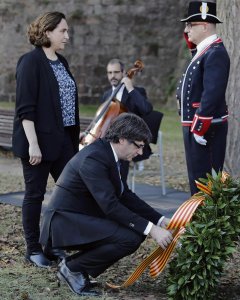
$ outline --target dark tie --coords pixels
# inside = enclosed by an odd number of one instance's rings
[[[121,183],[121,194],[122,194],[124,190],[124,186],[121,178],[120,168],[121,164],[120,161],[115,162],[117,163],[117,166],[118,170]]]

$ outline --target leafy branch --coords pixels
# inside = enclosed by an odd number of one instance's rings
[[[217,174],[213,170],[212,175],[208,174],[206,179],[200,179],[200,182],[212,192],[208,193],[202,191],[198,194],[205,197],[204,205],[198,208],[193,217],[192,221],[186,226],[186,230],[180,239],[180,246],[176,250],[176,257],[170,262],[169,267],[168,286],[167,290],[169,299],[193,300],[208,299],[214,299],[219,281],[225,264],[228,258],[231,257],[236,248],[236,245],[239,239],[240,229],[240,184],[239,180],[235,180],[228,176],[223,180],[222,172]]]

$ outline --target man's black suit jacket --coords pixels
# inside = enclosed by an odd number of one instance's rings
[[[64,139],[64,130],[62,114],[60,103],[59,86],[49,62],[42,48],[38,47],[20,58],[17,65],[16,76],[17,81],[16,94],[16,110],[14,122],[13,137],[13,151],[16,156],[23,158],[28,158],[28,153],[29,145],[22,124],[22,119],[32,120],[34,123],[39,145],[43,156],[43,160],[53,161],[57,159],[60,153]],[[71,135],[76,152],[78,151],[79,137],[79,115],[78,106],[77,85],[76,88],[75,111],[75,126],[71,126]],[[70,76],[74,79],[70,72],[68,64],[63,56],[57,54],[59,60],[62,62]]]
[[[114,156],[110,143],[103,139],[98,140],[84,148],[79,152],[68,162],[59,178],[43,217],[40,242],[45,245],[51,235],[53,247],[67,247],[86,244],[103,239],[113,234],[118,226],[123,226],[142,234],[150,220],[156,225],[161,215],[142,200],[128,188],[125,182],[123,194],[121,196],[121,183],[116,162]]]

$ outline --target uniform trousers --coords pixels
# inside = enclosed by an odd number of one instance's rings
[[[56,160],[52,161],[43,161],[38,165],[34,166],[30,164],[28,159],[21,159],[25,184],[25,193],[23,201],[22,210],[22,219],[25,238],[27,246],[27,253],[30,254],[34,252],[42,251],[42,247],[39,242],[40,230],[39,226],[42,203],[46,189],[49,174],[51,174],[55,182],[56,182],[64,167],[68,161],[72,158],[75,153],[73,145],[69,131],[65,128],[64,141],[61,152],[59,156]]]
[[[227,121],[222,123],[212,124],[204,136],[207,141],[207,145],[201,145],[195,141],[192,131],[190,133],[190,127],[186,126],[183,126],[183,134],[187,167],[191,194],[192,195],[199,191],[197,188],[195,181],[201,178],[206,178],[206,173],[211,174],[213,168],[217,172],[222,171],[225,157],[226,147],[226,141],[227,137],[228,125]]]
[[[66,258],[66,263],[67,265],[72,272],[85,272],[95,278],[101,274],[109,267],[120,259],[136,251],[144,240],[145,236],[125,227],[120,225],[114,233],[114,234],[109,237],[105,239],[88,244],[82,245],[78,247],[80,251]]]

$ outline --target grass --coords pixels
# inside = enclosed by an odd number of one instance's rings
[[[175,141],[179,141],[182,139],[182,135],[180,123],[180,118],[178,115],[176,110],[162,109],[155,109],[164,113],[164,116],[162,120],[161,127],[162,128],[160,128],[164,135],[165,140],[171,142]],[[82,105],[80,104],[80,118],[82,117],[81,116],[94,117],[98,107],[97,105]]]
[[[155,108],[158,110],[164,113],[164,115],[161,126],[161,131],[163,132],[165,140],[170,142],[173,141],[179,141],[182,139],[180,121],[178,116],[176,110],[171,110]],[[99,106],[97,104],[87,105],[82,105],[81,102],[79,106],[80,118],[82,117],[80,116],[87,117],[94,117]],[[0,109],[10,109],[8,110],[14,109],[14,103],[12,102],[0,102]]]
[[[89,116],[87,117],[94,116],[96,111],[98,107],[96,103],[96,105],[81,105],[81,102],[79,106],[80,115],[85,116]],[[14,110],[15,108],[15,103],[13,102],[1,102],[0,100],[0,109]]]
[[[74,300],[80,298],[74,295],[65,285],[58,287],[58,282],[56,276],[57,267],[56,266],[48,270],[36,268],[27,264],[24,260],[25,248],[21,220],[21,208],[7,205],[0,204],[1,213],[0,246],[1,253],[0,258],[0,298],[6,300],[14,299],[15,300]],[[153,300],[161,298],[166,300],[164,274],[153,280],[149,276],[148,272],[145,272],[139,280],[131,287],[114,292],[105,289],[105,282],[110,282],[120,284],[126,279],[135,266],[139,264],[146,254],[150,253],[157,247],[151,240],[145,242],[136,253],[123,259],[112,267],[98,278],[102,286],[101,290],[103,295],[100,299],[108,300],[127,299],[125,300],[144,299],[148,298]],[[166,139],[165,143],[166,147],[176,140],[181,140],[178,118],[176,116],[175,112],[168,111],[164,111],[164,117],[161,125],[161,129]],[[1,182],[0,193],[4,193],[14,191],[15,184],[17,191],[23,178],[14,176],[10,177],[7,173],[0,175]],[[80,116],[94,116],[98,106],[96,105],[80,105]],[[146,162],[146,175],[149,181],[154,181],[154,176],[159,180],[158,170],[157,172],[150,166],[148,171]],[[149,163],[158,169],[157,158],[152,158]],[[13,109],[12,105],[4,105],[4,109]],[[81,299],[92,299],[83,296]],[[171,153],[166,148],[166,152]],[[166,156],[166,161],[170,160]],[[24,190],[22,185],[20,190]],[[155,184],[159,184],[158,180]],[[150,171],[153,176],[150,176]],[[171,177],[173,172],[171,170]]]
[[[21,207],[0,204],[0,224],[0,299],[9,300],[76,300],[80,298],[72,293],[67,286],[61,285],[60,288],[56,277],[57,265],[50,269],[41,269],[31,266],[24,261],[25,248],[21,220]],[[121,284],[141,261],[156,248],[156,244],[150,239],[147,239],[137,251],[132,255],[121,260],[115,264],[97,279],[101,285],[100,289],[103,293],[102,297],[96,299],[107,300],[124,300],[147,299],[155,300],[157,299],[166,300],[166,280],[167,270],[155,279],[151,279],[147,271],[142,275],[138,281],[128,288],[113,292],[105,289],[105,283],[110,282],[116,284]],[[171,186],[180,189],[185,190],[188,185],[186,177],[186,170],[180,122],[176,111],[164,110],[160,109],[164,114],[161,126],[163,138],[165,176],[167,186]],[[158,172],[159,166],[157,158],[153,157],[145,162],[146,168],[142,174],[137,176],[137,181],[152,184],[160,185]],[[4,193],[18,190],[23,177],[14,174],[9,175],[8,172],[1,172],[0,177],[0,193]],[[235,282],[239,281],[239,274],[233,269],[240,265],[238,255],[234,261],[229,263],[229,270],[234,274],[225,278],[226,282],[226,290],[223,284],[223,291],[229,290],[233,285],[233,276],[237,277]],[[97,108],[97,105],[80,106],[80,116],[93,116]],[[237,299],[230,296],[226,298],[217,298],[220,299]],[[92,299],[89,297],[81,297],[81,299]],[[12,109],[14,107],[6,106],[4,108]],[[8,158],[6,154],[0,154],[1,156],[5,155],[5,160]],[[22,185],[20,190],[24,190]]]
[[[82,116],[87,117],[91,117],[95,116],[95,114],[98,108],[98,105],[81,105],[81,103],[80,103],[79,107],[80,115],[80,119],[81,117]]]
[[[176,111],[174,110],[164,109],[160,109],[160,111],[164,113],[164,116],[162,120],[161,127],[161,131],[163,132],[164,138],[166,142],[180,142],[182,139],[182,135],[180,123],[180,119]],[[98,106],[96,105],[87,105],[81,106],[80,104],[80,119],[82,115],[83,116],[91,117],[95,116],[96,110],[97,112]]]
[[[160,129],[163,133],[164,135],[164,139],[169,142],[173,142],[175,141],[179,142],[182,141],[182,134],[181,129],[180,118],[177,113],[176,111],[170,110],[165,110],[165,109],[161,111],[165,114],[164,115]]]
[[[7,205],[1,205],[1,226],[2,230],[0,239],[1,243],[0,270],[0,298],[6,300],[75,300],[80,298],[73,294],[66,285],[59,285],[56,275],[58,265],[54,265],[52,268],[46,269],[37,268],[25,262],[24,257],[24,248],[23,234],[21,226],[21,208]],[[155,280],[151,279],[147,272],[131,287],[117,291],[107,289],[105,283],[110,282],[120,284],[125,280],[130,273],[140,262],[144,258],[143,253],[149,253],[157,246],[149,238],[134,254],[121,260],[102,275],[97,278],[100,285],[100,290],[103,294],[99,299],[110,300],[127,299],[129,300],[138,299],[142,300],[149,296],[151,300],[159,299],[158,296],[165,292],[164,284],[166,280],[161,276]],[[81,297],[81,299],[97,299],[92,297]]]
[[[14,109],[15,104],[12,102],[1,102],[0,100],[0,109],[5,109],[10,110]]]
[[[176,110],[172,110],[160,108],[155,109],[164,113],[160,129],[163,134],[163,152],[165,171],[165,179],[168,186],[178,189],[188,191],[188,182],[186,174],[186,166],[184,154],[182,136],[180,122],[179,117],[177,114]],[[159,160],[156,156],[151,158],[151,160],[146,160],[144,163],[145,169],[144,173],[149,176],[147,176],[146,183],[158,185],[160,184],[159,171]],[[80,102],[80,122],[81,120],[81,116],[94,117],[99,106],[97,105],[82,105]],[[2,189],[0,185],[0,193],[6,193],[7,188],[12,184],[5,184],[10,181],[4,174],[0,176],[1,181],[5,182]],[[13,104],[6,105],[0,102],[0,108],[3,106],[9,109],[13,109]],[[140,174],[136,177],[136,181],[140,183],[143,182],[142,174]],[[157,150],[157,145],[151,144],[151,148],[155,154]],[[180,175],[182,180],[175,181]],[[20,183],[16,189],[19,190]],[[18,179],[16,182],[22,181]],[[173,167],[173,162],[175,162]]]
[[[2,299],[6,300],[10,299],[23,300],[64,300],[66,299],[73,300],[80,298],[72,294],[66,286],[59,287],[56,277],[56,266],[48,270],[40,269],[27,265],[24,261],[24,254],[25,248],[21,223],[21,209],[16,207],[1,205],[1,210],[3,207],[3,212],[1,220],[0,239],[4,243],[0,247],[2,255],[0,257],[0,286]],[[117,293],[109,292],[102,288],[103,294],[102,299],[144,299],[151,295],[151,299],[158,299],[159,295],[163,300],[165,296],[161,294],[165,289],[164,283],[161,278],[153,281],[146,272],[137,283],[127,289],[124,289]],[[156,246],[152,248],[144,244],[136,254],[122,260],[116,264],[98,279],[104,287],[106,280],[115,283],[119,283],[127,277],[127,273],[133,269],[142,259],[142,253],[150,253]],[[171,143],[181,142],[181,134],[178,117],[175,111],[163,110],[164,115],[161,126],[164,137],[165,152],[171,153],[167,149]],[[9,178],[9,176],[2,174],[1,182],[3,186],[0,189],[0,193],[13,191],[16,184],[16,190],[24,190],[21,184],[22,178]],[[80,105],[80,116],[93,117],[97,111],[98,105]],[[155,172],[154,168],[158,169],[158,164],[156,164],[157,158],[152,158],[149,164],[154,165],[153,169],[149,166],[150,172],[146,163],[146,173],[149,181],[154,181],[154,176],[159,180],[159,175]],[[15,109],[12,103],[0,103],[0,107],[6,109]],[[91,299],[84,296],[83,299]],[[15,184],[8,184],[14,181]],[[175,151],[175,146],[171,148]],[[158,180],[154,184],[159,184]],[[125,267],[129,265],[129,270]],[[166,153],[166,162],[168,160]],[[171,177],[173,172],[171,170]]]

